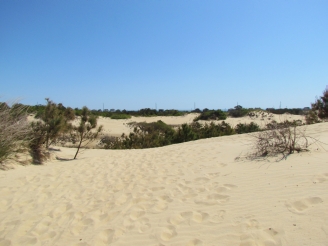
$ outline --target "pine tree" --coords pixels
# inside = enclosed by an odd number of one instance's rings
[[[97,118],[96,116],[91,114],[90,110],[86,107],[83,107],[81,113],[80,122],[78,126],[73,127],[73,130],[71,134],[72,140],[73,143],[77,142],[78,144],[77,150],[74,158],[75,160],[81,147],[84,147],[92,141],[96,139],[98,135],[102,130],[102,126],[97,127]],[[82,146],[83,142],[85,144]]]

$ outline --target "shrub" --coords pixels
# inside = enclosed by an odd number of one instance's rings
[[[130,115],[124,114],[120,114],[114,113],[116,114],[112,114],[110,118],[113,119],[129,119],[132,117]]]
[[[319,97],[321,98],[316,99],[316,102],[311,105],[312,106],[312,110],[317,113],[317,116],[321,119],[327,119],[328,117],[328,90],[327,88],[324,92],[323,90],[323,96]]]
[[[235,109],[230,109],[228,110],[229,116],[234,117],[242,117],[248,114],[249,110],[239,105],[238,105],[233,108]]]
[[[227,116],[227,114],[221,110],[208,110],[204,109],[202,113],[197,117],[193,120],[195,121],[202,120],[226,120]]]
[[[247,133],[256,132],[260,130],[260,126],[257,124],[253,122],[249,123],[250,124],[244,123],[246,124],[241,123],[237,124],[237,126],[235,128],[236,133],[240,134]]]
[[[30,134],[31,129],[27,120],[27,107],[21,104],[15,104],[10,107],[5,103],[1,103],[0,106],[0,163],[12,157],[12,155],[25,149],[30,140],[31,135]]]
[[[44,123],[40,121],[36,121],[38,122],[32,122],[31,125],[32,132],[31,133],[33,137],[29,144],[30,152],[33,159],[33,163],[37,164],[41,164],[46,160],[48,156],[44,147],[46,140],[46,136],[47,132],[45,130]]]
[[[317,113],[315,110],[311,110],[306,114],[305,119],[307,124],[313,124],[321,122],[320,121]]]
[[[47,148],[52,144],[56,142],[56,141],[60,135],[66,132],[70,129],[70,125],[69,121],[74,120],[75,116],[73,109],[69,108],[65,108],[62,104],[57,104],[53,102],[48,98],[46,98],[47,102],[47,105],[39,116],[42,121],[36,124],[32,124],[32,128],[34,129],[36,135],[43,138],[43,142]]]
[[[74,159],[77,159],[76,158],[81,147],[82,147],[84,147],[92,141],[96,139],[98,135],[102,130],[102,125],[97,128],[97,118],[96,116],[91,114],[90,110],[86,107],[83,107],[82,110],[79,125],[72,128],[71,137],[73,144],[78,143],[76,154],[75,153]],[[82,146],[82,142],[83,143],[85,144]]]
[[[255,139],[254,146],[254,151],[250,156],[257,157],[261,157],[282,155],[283,158],[285,158],[296,151],[298,152],[303,151],[307,151],[309,145],[308,138],[305,133],[305,129],[300,129],[297,124],[284,122],[286,123],[281,123],[271,124],[268,130],[262,131],[254,135]]]

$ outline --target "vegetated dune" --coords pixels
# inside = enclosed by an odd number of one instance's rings
[[[128,134],[134,130],[128,126],[128,123],[135,122],[148,122],[146,123],[155,122],[159,120],[164,122],[169,125],[177,126],[186,123],[192,123],[193,121],[199,114],[195,113],[191,113],[183,116],[168,116],[146,117],[131,117],[131,119],[123,119],[119,120],[101,117],[100,116],[98,120],[98,124],[104,126],[104,133],[113,136],[121,136],[123,133]],[[254,122],[263,127],[268,123],[274,120],[278,122],[289,120],[289,121],[300,120],[305,123],[304,116],[298,115],[285,114],[281,115],[276,115],[264,112],[257,112],[254,117],[244,116],[245,117],[235,118],[229,117],[224,121],[235,127],[238,123],[247,123]],[[212,122],[210,121],[198,121],[203,124]],[[212,121],[217,123],[222,121]]]
[[[192,123],[195,118],[200,114],[196,113],[191,113],[183,116],[165,116],[143,117],[135,117],[133,116],[129,119],[113,119],[106,117],[98,117],[98,125],[103,125],[103,134],[112,136],[119,137],[123,134],[128,134],[134,130],[127,124],[133,122],[156,122],[160,120],[164,122],[169,125],[177,126],[181,125],[185,123]],[[274,120],[278,122],[289,120],[289,121],[300,120],[305,123],[304,116],[287,114],[277,115],[264,112],[257,112],[255,116],[253,117],[246,116],[237,118],[228,117],[225,121],[226,122],[233,126],[235,126],[240,123],[247,123],[254,122],[263,127],[268,123]],[[29,121],[37,121],[32,114],[28,118]],[[212,122],[210,121],[198,121],[203,124]],[[79,120],[77,118],[72,124],[78,124]],[[212,121],[217,123],[222,121]]]
[[[296,153],[277,163],[274,158],[267,160],[250,160],[243,157],[251,150],[252,134],[243,134],[195,141],[160,148],[136,150],[83,150],[77,160],[71,161],[53,160],[42,166],[26,166],[0,173],[0,245],[151,245],[213,245],[240,246],[264,245],[268,246],[281,245],[291,246],[308,245],[326,245],[328,241],[328,153],[324,149],[325,145],[312,144],[309,152]],[[328,122],[306,126],[308,135],[328,144]],[[72,158],[75,149],[62,148],[55,154],[61,159]]]

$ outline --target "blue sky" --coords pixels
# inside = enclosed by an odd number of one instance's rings
[[[0,0],[0,101],[21,98],[21,103],[33,105],[40,103],[45,104],[44,98],[48,97],[58,103],[73,107],[81,107],[85,105],[92,109],[101,109],[104,102],[105,108],[124,109],[156,108],[171,109],[192,109],[195,103],[198,108],[224,109],[234,107],[237,103],[245,107],[278,108],[281,101],[282,107],[302,107],[309,106],[316,96],[320,96],[328,83],[328,0],[214,0],[119,0]]]

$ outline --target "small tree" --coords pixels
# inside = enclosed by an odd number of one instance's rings
[[[65,108],[60,102],[58,105],[52,101],[48,98],[46,98],[47,104],[43,112],[38,116],[43,122],[31,124],[34,130],[43,138],[44,138],[42,142],[45,143],[47,149],[51,144],[55,143],[57,139],[61,134],[66,132],[70,129],[70,125],[69,121],[75,120],[75,115],[73,109],[69,108]]]
[[[81,147],[85,147],[88,144],[92,141],[96,139],[98,135],[102,130],[102,126],[97,127],[97,118],[96,116],[91,114],[90,110],[86,107],[83,107],[81,113],[80,122],[78,126],[73,127],[73,131],[71,133],[72,142],[74,143],[78,143],[76,154],[75,154],[74,158],[75,160]],[[86,143],[83,146],[82,145],[82,143]]]
[[[328,89],[327,89],[323,91],[323,96],[320,96],[322,97],[316,99],[316,102],[311,105],[312,106],[312,110],[314,110],[317,114],[320,119],[327,119],[328,117]]]
[[[65,108],[60,102],[58,105],[50,100],[49,98],[46,98],[47,104],[42,110],[37,111],[37,117],[41,120],[31,123],[33,139],[30,143],[30,148],[33,159],[35,163],[41,164],[48,156],[44,147],[48,148],[51,144],[55,143],[59,139],[64,142],[66,141],[66,138],[62,136],[69,131],[72,127],[70,121],[74,120],[75,117],[74,110],[70,108]]]

